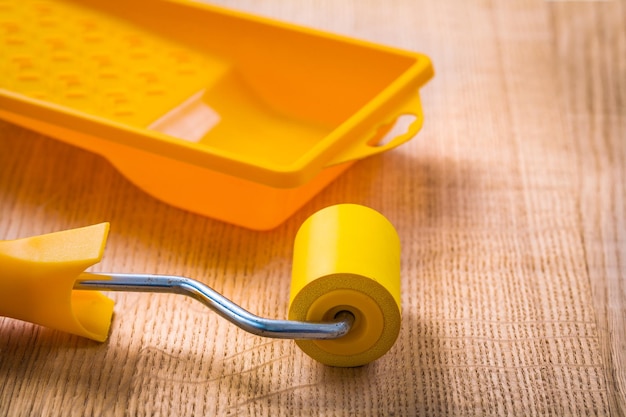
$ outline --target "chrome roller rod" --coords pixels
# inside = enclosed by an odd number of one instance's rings
[[[283,339],[307,339],[311,340],[336,339],[346,335],[350,330],[354,322],[354,315],[347,311],[341,311],[335,317],[335,321],[329,322],[308,322],[268,319],[257,316],[242,308],[211,288],[195,280],[183,277],[166,275],[112,273],[82,273],[75,283],[74,289],[83,290],[118,291],[162,293],[171,293],[189,296],[202,303],[224,318],[247,332],[260,336]]]

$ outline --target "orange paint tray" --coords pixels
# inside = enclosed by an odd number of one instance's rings
[[[422,119],[418,90],[434,73],[429,59],[424,55],[363,42],[221,8],[183,1],[141,0],[118,2],[105,0],[61,1],[21,0],[0,0],[0,117],[104,156],[128,179],[153,196],[174,206],[249,228],[263,230],[277,226],[357,160],[391,149],[414,136],[421,127]],[[403,113],[415,116],[414,122],[401,134],[382,144],[378,143],[386,132]]]

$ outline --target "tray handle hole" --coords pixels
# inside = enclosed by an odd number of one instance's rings
[[[412,124],[417,121],[417,115],[406,113],[400,115],[392,122],[379,127],[375,135],[367,144],[374,147],[381,147],[390,143],[395,139],[410,132]]]

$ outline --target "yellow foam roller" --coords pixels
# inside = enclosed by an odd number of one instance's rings
[[[366,207],[352,204],[345,204],[328,207],[314,214],[302,224],[295,241],[289,320],[324,321],[332,320],[341,310],[354,314],[355,320],[351,330],[346,336],[331,340],[297,340],[296,342],[305,353],[322,363],[334,366],[350,367],[366,364],[378,358],[388,351],[394,343],[399,333],[401,320],[400,281],[400,243],[396,230],[386,218],[376,211]]]

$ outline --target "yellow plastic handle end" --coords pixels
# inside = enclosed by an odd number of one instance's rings
[[[96,291],[81,291],[73,289],[75,280],[85,269],[101,260],[106,242],[109,228],[108,222],[86,227],[15,240],[0,241],[0,315],[26,321],[100,341],[107,340],[113,311],[113,300]]]

